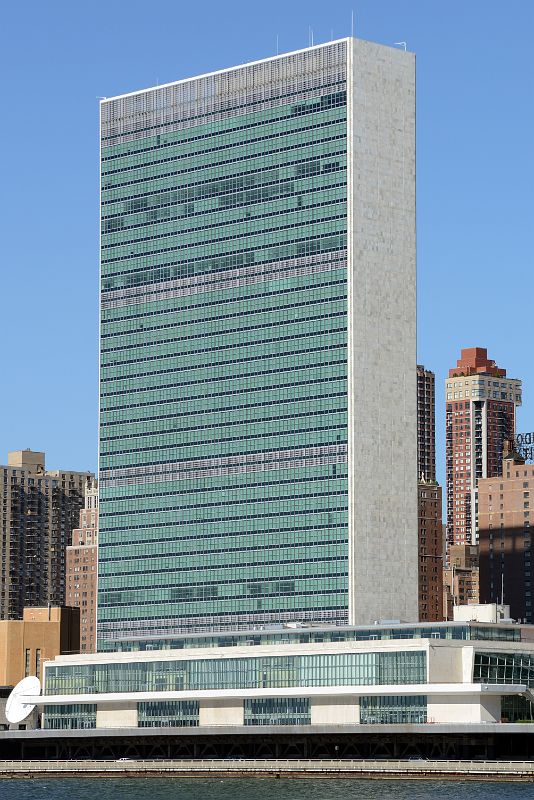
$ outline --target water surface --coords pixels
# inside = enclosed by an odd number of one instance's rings
[[[528,783],[456,781],[426,781],[347,779],[224,779],[154,778],[62,779],[37,779],[28,780],[0,780],[0,800],[528,800],[534,799],[534,784]]]

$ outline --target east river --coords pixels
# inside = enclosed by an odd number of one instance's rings
[[[289,779],[199,779],[169,778],[44,779],[37,778],[30,780],[0,780],[0,800],[148,800],[248,800],[498,800],[531,800],[534,796],[534,785],[530,783],[456,781],[426,781],[345,779],[341,780]]]

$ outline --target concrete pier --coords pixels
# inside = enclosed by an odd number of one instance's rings
[[[298,759],[268,759],[137,760],[124,758],[116,760],[57,760],[35,761],[0,761],[0,778],[77,777],[163,777],[167,776],[192,778],[225,777],[327,778],[419,779],[506,780],[534,782],[534,761],[473,761],[412,759],[408,760]]]

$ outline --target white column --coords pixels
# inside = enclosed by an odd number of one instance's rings
[[[234,725],[236,726],[244,724],[244,707],[242,699],[224,698],[222,699],[213,699],[200,702],[199,715],[199,726],[219,726]]]
[[[359,698],[355,697],[319,697],[311,699],[311,725],[329,725],[358,724],[360,721],[360,711]]]
[[[123,728],[138,727],[138,718],[137,703],[122,703],[117,705],[107,704],[100,706],[97,705],[96,722],[96,728]]]

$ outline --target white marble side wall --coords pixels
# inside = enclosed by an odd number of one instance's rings
[[[378,619],[418,620],[417,449],[416,412],[416,262],[415,239],[415,58],[411,53],[358,40],[349,40],[348,132],[349,142],[349,331],[349,604],[350,624],[366,624]]]
[[[429,723],[468,723],[499,722],[501,714],[501,697],[497,695],[485,696],[474,694],[437,696],[428,694],[427,719]]]
[[[427,664],[428,668],[427,675],[427,679],[429,683],[471,683],[472,678],[470,674],[466,677],[464,674],[464,666],[465,662],[464,653],[464,647],[452,647],[436,646],[429,642]]]

